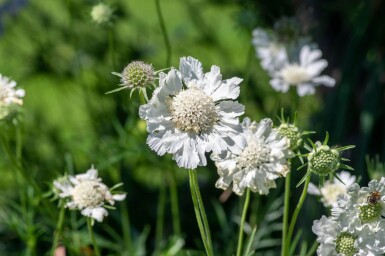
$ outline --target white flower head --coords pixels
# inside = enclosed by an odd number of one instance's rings
[[[271,86],[277,91],[285,92],[289,91],[290,85],[297,87],[297,92],[299,96],[311,95],[315,93],[315,87],[322,84],[329,87],[333,87],[335,84],[335,80],[329,76],[325,75],[320,75],[322,71],[326,68],[328,64],[326,60],[320,59],[323,53],[318,49],[311,50],[309,46],[306,45],[302,47],[299,56],[299,63],[292,63],[288,62],[279,70],[281,71],[276,72],[273,78],[270,82]]]
[[[315,184],[309,183],[308,189],[308,193],[313,195],[317,195],[321,196],[321,201],[325,207],[337,207],[337,200],[338,196],[347,193],[347,188],[356,181],[356,177],[348,172],[347,171],[343,171],[337,174],[340,179],[339,181],[335,176],[332,182],[329,180],[324,183],[322,187],[318,188]]]
[[[91,14],[91,16],[93,20],[94,21],[98,24],[103,24],[107,23],[111,20],[113,13],[113,11],[110,6],[107,5],[103,3],[100,3],[92,7]]]
[[[253,29],[253,37],[252,42],[255,48],[257,57],[260,59],[262,68],[271,74],[273,74],[282,68],[284,64],[286,64],[288,60],[286,49],[283,44],[279,43],[272,35],[270,35],[264,30],[260,28]]]
[[[150,134],[147,139],[147,144],[160,155],[171,153],[178,166],[188,169],[194,169],[198,166],[203,166],[207,164],[205,153],[212,152],[219,154],[227,150],[239,152],[244,143],[243,137],[238,134],[243,130],[237,118],[244,113],[244,106],[235,101],[240,92],[239,85],[242,79],[236,77],[226,80],[222,80],[219,67],[213,65],[210,72],[204,73],[201,62],[191,57],[183,57],[180,61],[180,70],[172,69],[166,74],[162,72],[159,75],[159,86],[154,92],[149,102],[141,106],[139,112],[140,117],[147,121],[147,130]]]
[[[104,206],[108,203],[113,206],[116,201],[121,201],[125,199],[126,194],[112,194],[109,188],[102,182],[101,178],[98,178],[98,171],[92,167],[86,173],[73,176],[69,176],[65,179],[61,178],[53,182],[55,187],[60,192],[59,197],[67,199],[66,205],[65,206],[71,209],[75,209],[80,210],[82,215],[86,216],[101,222],[108,213]]]
[[[15,89],[16,83],[15,81],[11,80],[7,77],[3,76],[0,73],[0,119],[1,119],[8,115],[12,109],[13,107],[24,104],[22,99],[25,95],[25,91],[22,89]]]
[[[279,134],[277,130],[272,127],[273,125],[271,119],[262,119],[259,123],[251,122],[249,118],[245,118],[242,123],[243,127],[243,135],[246,139],[246,146],[238,153],[233,153],[229,152],[226,156],[212,155],[212,159],[215,161],[220,177],[216,183],[216,188],[227,189],[232,184],[233,191],[238,195],[242,195],[245,189],[249,188],[254,192],[261,194],[268,194],[270,188],[276,188],[275,179],[282,176],[286,176],[290,169],[287,160],[291,155],[289,148],[289,140]]]

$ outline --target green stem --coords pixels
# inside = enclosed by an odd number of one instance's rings
[[[160,250],[163,237],[164,217],[165,205],[166,201],[165,192],[165,184],[163,174],[161,180],[159,198],[157,210],[156,232],[155,242],[156,244],[156,250]]]
[[[128,250],[131,253],[133,249],[132,242],[131,234],[130,231],[131,229],[129,215],[127,205],[128,204],[125,203],[121,204],[120,211],[122,218],[122,225],[123,239]]]
[[[59,215],[57,223],[56,228],[54,235],[54,238],[51,250],[51,256],[54,256],[55,254],[56,247],[58,246],[58,242],[61,235],[62,227],[64,219],[64,215],[65,209],[64,204],[63,202],[59,203],[61,204]]]
[[[171,45],[168,36],[162,13],[160,6],[159,0],[155,0],[156,9],[159,21],[159,23],[161,27],[163,37],[166,48],[166,66],[169,67],[171,66],[171,55],[172,57]]]
[[[92,220],[91,218],[87,218],[87,224],[89,233],[93,246],[94,251],[96,256],[101,256],[99,249],[97,245],[96,241],[92,227]]]
[[[191,194],[194,206],[194,210],[196,215],[197,220],[199,229],[201,234],[201,236],[206,252],[207,256],[213,256],[213,250],[210,231],[203,203],[200,193],[197,179],[197,175],[195,170],[189,170],[189,174],[190,186]]]
[[[175,169],[171,168],[169,172],[170,176],[170,187],[171,207],[173,225],[173,229],[176,235],[180,235],[181,231],[180,222],[179,210],[178,203],[177,184],[176,180]]]
[[[306,179],[305,183],[301,196],[297,205],[293,213],[288,232],[286,239],[285,246],[285,256],[287,256],[289,255],[290,245],[291,240],[294,229],[298,215],[304,202],[307,195],[308,186],[309,184],[311,175],[309,175]]]
[[[285,183],[285,187],[284,206],[283,224],[282,229],[282,239],[281,256],[285,256],[286,244],[287,243],[286,238],[288,226],[289,205],[290,193],[290,188],[291,172],[289,172],[286,176]]]
[[[235,255],[240,256],[241,254],[243,241],[244,225],[246,217],[246,215],[250,199],[250,189],[247,189],[246,194],[246,198],[245,198],[243,210],[241,220],[239,234],[237,250],[237,254]]]

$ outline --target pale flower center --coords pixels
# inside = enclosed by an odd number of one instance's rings
[[[107,193],[108,192],[107,188],[98,182],[94,181],[85,181],[75,186],[73,193],[73,202],[79,206],[79,208],[86,208],[91,207],[91,208],[100,206],[104,201]]]
[[[335,184],[327,182],[326,182],[322,188],[321,189],[322,199],[327,206],[331,206],[337,202],[337,199],[338,195],[344,194],[346,193],[346,189],[344,185],[342,184]]]
[[[207,95],[200,90],[196,88],[190,88],[182,91],[171,100],[169,107],[172,116],[172,120],[176,127],[181,130],[187,132],[192,132],[198,134],[210,130],[219,119],[216,107],[212,98]]]
[[[340,253],[346,256],[353,256],[356,252],[357,251],[354,245],[356,238],[356,237],[350,234],[346,233],[342,233],[337,237],[336,244],[336,249],[337,253]]]
[[[281,75],[285,82],[289,83],[287,84],[297,85],[304,82],[309,81],[311,77],[310,76],[306,70],[302,67],[296,64],[291,64],[293,65],[289,65],[286,67],[281,71]]]
[[[237,157],[236,162],[237,160],[237,165],[242,169],[248,168],[251,169],[258,169],[263,164],[270,162],[270,148],[266,147],[263,142],[264,141],[259,140],[257,141],[251,141],[245,148],[241,154]]]

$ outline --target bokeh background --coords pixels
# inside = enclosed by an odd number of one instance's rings
[[[22,152],[23,166],[30,179],[16,182],[17,176],[10,160],[0,151],[0,255],[45,255],[50,249],[57,218],[57,201],[52,201],[49,193],[53,179],[65,174],[85,172],[93,163],[106,184],[125,182],[122,188],[128,195],[102,224],[96,224],[95,228],[106,255],[173,255],[169,249],[181,242],[184,249],[179,251],[180,255],[200,255],[202,247],[191,201],[186,170],[178,169],[170,157],[159,157],[144,144],[147,136],[145,123],[138,118],[139,99],[135,93],[131,99],[128,91],[105,95],[106,91],[114,90],[121,81],[110,72],[120,72],[131,60],[141,60],[153,64],[156,70],[166,68],[166,49],[157,14],[155,0],[103,1],[114,9],[113,23],[102,27],[91,20],[90,11],[97,1],[57,0],[0,0],[0,73],[13,79],[27,92],[19,121],[23,143]],[[268,116],[278,124],[277,116],[282,107],[289,116],[298,111],[298,126],[304,130],[315,130],[312,140],[322,140],[328,130],[331,143],[340,145],[355,144],[356,148],[345,153],[363,186],[373,177],[384,176],[382,163],[385,157],[385,4],[383,0],[320,1],[316,0],[300,1],[277,0],[267,1],[241,0],[159,0],[172,49],[171,64],[177,68],[181,56],[192,56],[202,61],[206,72],[213,65],[219,65],[224,78],[236,76],[243,78],[240,100],[246,107],[246,115],[257,121]],[[269,77],[261,68],[250,39],[254,27],[272,28],[275,22],[284,16],[293,17],[298,21],[299,30],[318,44],[329,64],[325,72],[338,80],[334,88],[318,88],[316,95],[300,98],[298,109],[292,109],[292,96],[275,92],[268,83]],[[216,252],[220,255],[230,255],[235,251],[239,218],[243,199],[232,194],[224,203],[218,200],[223,191],[214,188],[217,175],[214,165],[210,162],[207,167],[198,168],[198,175],[202,194],[208,213]],[[280,228],[283,188],[282,179],[269,196],[253,196],[248,219],[250,226],[258,225],[257,239],[253,246],[259,255],[278,255],[280,242]],[[67,211],[63,241],[69,255],[92,255],[84,223],[77,213]],[[311,231],[312,221],[327,212],[316,198],[308,196],[297,229],[303,231],[301,241],[310,245],[315,241]],[[1,124],[13,150],[15,143],[15,128],[11,118]],[[294,209],[300,191],[294,187],[304,173],[294,170],[292,200]],[[129,227],[135,253],[128,251],[123,227]],[[176,232],[173,225],[175,211],[179,211],[181,232]],[[171,207],[171,190],[176,187],[178,208]],[[369,172],[366,164],[371,158]],[[77,243],[71,243],[75,236]]]

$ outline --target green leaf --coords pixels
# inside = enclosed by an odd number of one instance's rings
[[[307,172],[296,186],[297,189],[302,183],[304,183],[307,178],[311,173],[313,171],[308,170]]]

